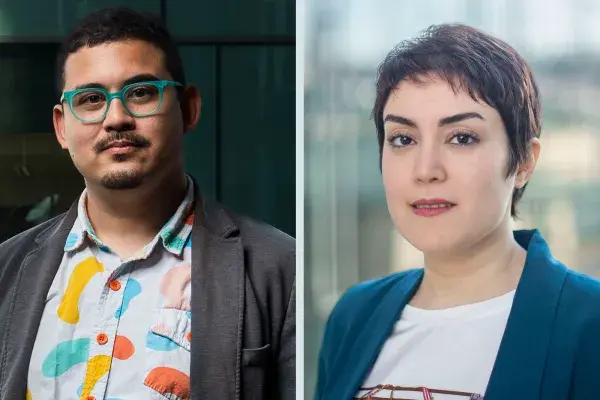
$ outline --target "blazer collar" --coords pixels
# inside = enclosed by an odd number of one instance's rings
[[[539,397],[543,374],[554,326],[554,319],[558,306],[563,285],[568,271],[565,266],[553,258],[548,245],[538,230],[515,231],[515,237],[518,243],[527,250],[525,267],[519,282],[505,331],[488,385],[485,400],[502,400],[515,397],[517,387],[519,398],[535,399]]]

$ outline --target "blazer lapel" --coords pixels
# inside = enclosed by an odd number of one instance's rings
[[[348,347],[348,351],[337,358],[335,363],[331,368],[335,375],[335,379],[328,386],[324,393],[331,394],[331,399],[352,399],[358,391],[375,362],[382,347],[388,338],[403,309],[413,296],[423,277],[423,270],[419,269],[409,272],[405,278],[396,282],[378,304],[374,304],[374,309],[369,318],[356,325],[352,326],[352,330],[357,332],[352,344]]]
[[[567,269],[552,257],[548,246],[538,231],[515,231],[515,239],[528,250],[524,270],[516,291],[512,308],[484,400],[503,400],[512,398],[537,399],[540,391],[546,358],[553,330],[553,323]]]
[[[75,203],[63,219],[37,236],[32,251],[26,255],[19,269],[14,290],[9,296],[13,296],[12,303],[12,311],[6,324],[8,328],[2,354],[4,360],[10,360],[5,371],[1,371],[3,385],[0,398],[5,399],[19,399],[25,397],[29,364],[34,344],[45,305],[47,294],[60,265],[64,252],[64,247],[67,236],[76,218],[77,209]]]
[[[244,317],[244,260],[242,243],[237,235],[238,229],[224,211],[214,203],[203,207],[198,200],[195,223],[192,233],[192,306],[191,385],[193,398],[207,398],[240,399],[240,369],[242,345],[242,332]]]

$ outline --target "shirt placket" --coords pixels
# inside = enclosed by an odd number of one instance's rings
[[[99,400],[105,398],[112,364],[118,358],[128,353],[127,348],[131,342],[126,338],[119,335],[119,321],[123,312],[122,308],[127,306],[124,302],[124,294],[126,285],[130,275],[130,262],[122,263],[114,254],[105,254],[101,256],[101,252],[95,256],[102,258],[98,260],[108,267],[103,274],[104,283],[96,311],[97,317],[92,335],[88,362],[80,395],[80,400]]]

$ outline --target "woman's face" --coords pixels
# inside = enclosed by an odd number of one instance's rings
[[[431,78],[423,83],[400,82],[390,95],[383,112],[385,132],[382,154],[382,172],[388,207],[397,229],[414,246],[426,254],[445,254],[467,249],[499,229],[509,229],[511,198],[514,187],[526,183],[514,176],[507,178],[509,155],[508,139],[502,119],[496,110],[482,102],[475,101],[464,91],[455,92],[445,81]]]

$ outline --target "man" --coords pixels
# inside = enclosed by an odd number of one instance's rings
[[[198,124],[201,98],[195,86],[187,85],[177,48],[161,21],[123,8],[95,12],[79,24],[67,38],[59,58],[59,87],[62,97],[52,112],[56,136],[85,180],[86,189],[67,213],[0,244],[0,334],[4,335],[0,348],[0,399],[144,399],[157,398],[295,399],[295,240],[273,228],[238,215],[202,197],[194,180],[185,174],[182,158],[183,135]]]

